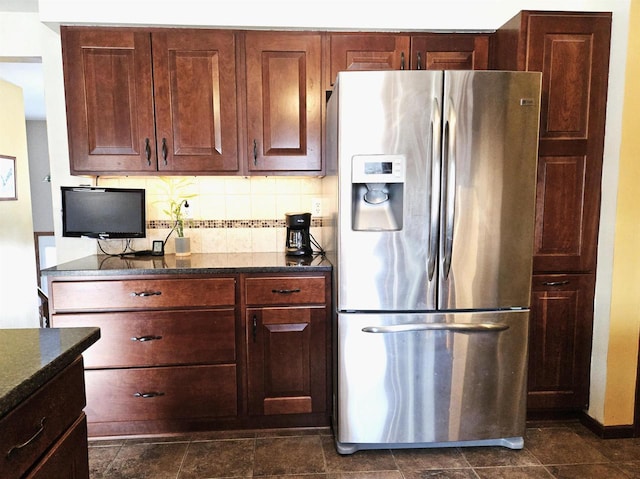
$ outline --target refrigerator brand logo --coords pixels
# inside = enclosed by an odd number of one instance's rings
[[[521,98],[520,101],[520,106],[534,106],[535,104],[535,103],[534,99],[530,98]]]

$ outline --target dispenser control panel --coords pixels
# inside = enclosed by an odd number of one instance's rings
[[[352,159],[352,183],[405,183],[405,157],[402,155],[354,155]]]

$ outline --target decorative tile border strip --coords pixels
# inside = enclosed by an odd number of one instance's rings
[[[243,219],[241,220],[191,220],[188,227],[194,229],[210,229],[219,228],[223,229],[244,228],[285,228],[285,219],[272,220],[260,219]],[[169,229],[173,227],[173,221],[167,220],[151,220],[147,222],[147,229]],[[326,226],[322,218],[312,218],[312,227],[319,227]]]

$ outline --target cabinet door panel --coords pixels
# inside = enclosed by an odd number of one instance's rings
[[[602,142],[606,101],[609,43],[611,19],[606,16],[588,15],[556,16],[532,14],[528,20],[528,40],[527,71],[543,71],[543,91],[541,107],[541,138],[592,138],[597,141]]]
[[[249,412],[256,415],[289,414],[311,413],[325,410],[326,394],[325,365],[326,361],[325,346],[326,311],[324,307],[298,308],[247,308],[247,321],[251,330],[248,335],[249,369]]]
[[[222,171],[237,171],[239,167],[237,152],[237,132],[235,58],[235,38],[232,32],[186,30],[177,32],[159,32],[153,34],[153,53],[156,120],[158,141],[159,169],[174,172]]]
[[[411,37],[411,55],[410,68],[416,70],[480,70],[488,68],[489,39],[488,35],[454,34],[429,34]]]
[[[529,410],[561,408],[569,409],[585,407],[588,400],[590,352],[593,312],[593,297],[594,277],[590,275],[534,275],[530,327],[528,389],[528,406]]]
[[[321,67],[321,41],[319,35],[278,34],[252,32],[246,34],[247,114],[247,143],[250,171],[321,171],[321,93],[320,89]]]
[[[125,29],[68,29],[63,27],[61,31],[63,46],[63,56],[71,166],[71,174],[126,171],[137,172],[156,171],[154,118],[152,88],[151,49],[149,33]]]
[[[584,207],[589,205],[586,200],[591,191],[587,190],[589,175],[586,158],[582,156],[544,156],[539,158],[536,209],[536,226],[534,248],[538,265],[543,264],[558,271],[567,270],[579,270],[585,267],[580,263],[583,256],[591,257],[595,252],[584,249],[590,248],[593,243],[584,237],[586,232],[590,232],[588,215],[593,213]]]
[[[541,125],[541,137],[569,137],[586,138],[587,130],[589,97],[588,92],[591,73],[590,60],[593,54],[592,35],[546,35],[544,39],[543,80],[548,85],[546,101],[542,104]]]
[[[408,68],[409,42],[409,37],[404,35],[390,34],[330,34],[330,73],[329,84],[333,85],[337,75],[340,71],[377,70],[397,70]]]

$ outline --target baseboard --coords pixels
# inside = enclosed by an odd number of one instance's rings
[[[527,413],[527,424],[533,427],[538,423],[553,422],[574,422],[579,420],[580,411],[576,410],[529,410]]]
[[[634,437],[634,425],[605,426],[603,425],[583,411],[579,418],[581,423],[599,437],[605,439],[613,439],[630,438]]]

